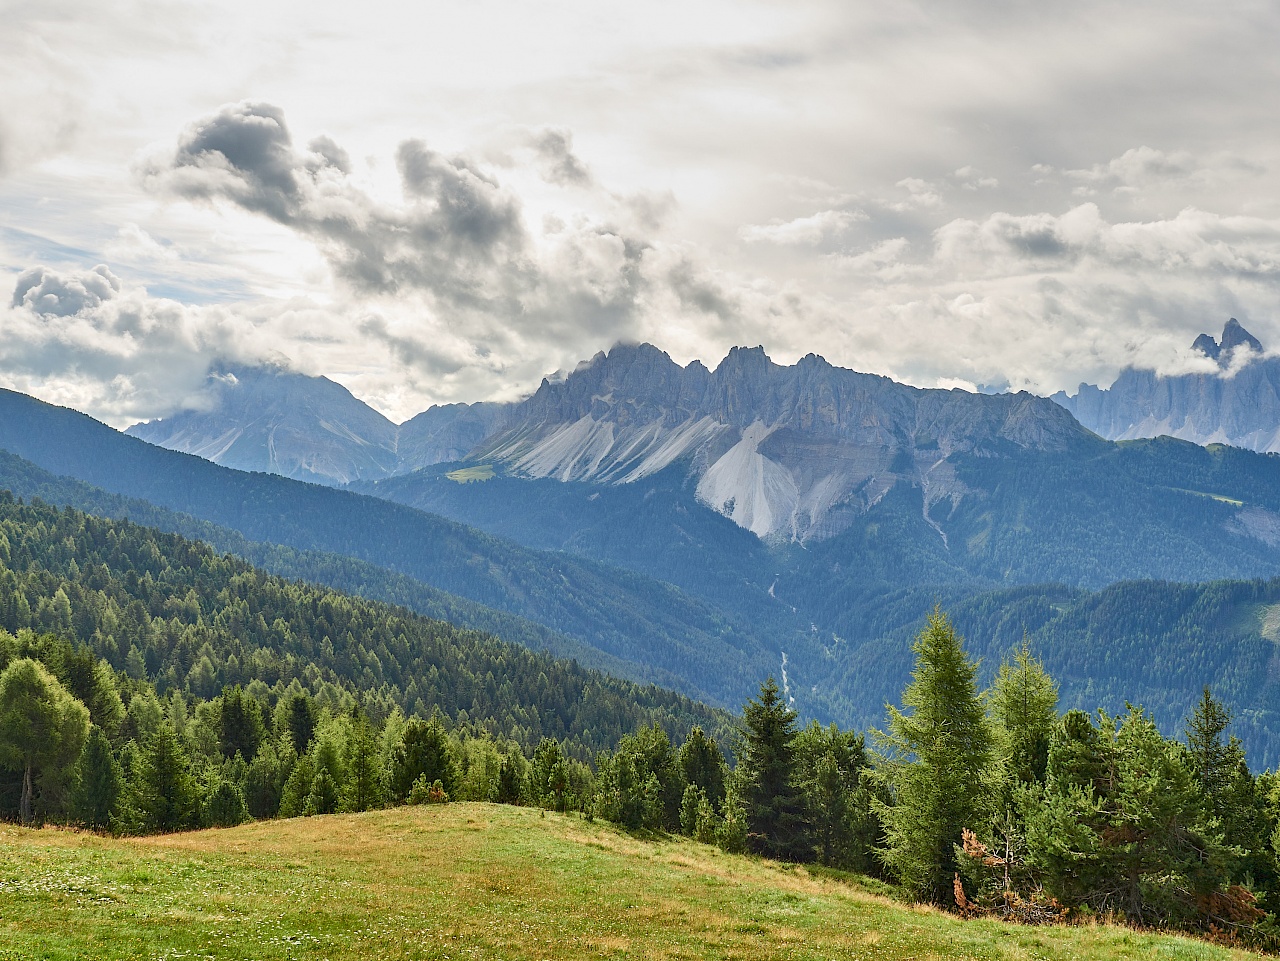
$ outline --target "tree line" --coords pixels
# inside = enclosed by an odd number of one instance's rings
[[[1025,643],[1005,661],[986,692],[952,622],[938,611],[915,640],[913,677],[881,729],[864,734],[800,722],[772,679],[745,706],[738,722],[672,694],[622,682],[391,607],[269,577],[193,542],[129,524],[0,498],[0,723],[0,815],[28,822],[55,821],[130,834],[459,799],[538,805],[616,822],[630,829],[679,832],[733,850],[881,876],[912,897],[965,911],[1028,920],[1097,915],[1192,929],[1269,946],[1280,897],[1280,775],[1251,772],[1226,708],[1206,690],[1177,739],[1166,737],[1144,710],[1059,713],[1056,685]]]

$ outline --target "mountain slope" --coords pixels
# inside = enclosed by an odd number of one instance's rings
[[[150,443],[199,456],[225,466],[245,471],[262,471],[314,482],[343,483],[363,477],[385,475],[396,468],[397,426],[339,385],[323,377],[307,377],[279,367],[250,367],[234,365],[225,367],[209,377],[207,410],[186,410],[170,417],[135,425],[126,432]]]
[[[139,956],[273,958],[320,956],[338,961],[399,961],[448,955],[519,961],[597,959],[603,956],[699,959],[868,958],[891,961],[925,958],[1042,959],[1046,961],[1135,961],[1154,958],[1241,961],[1265,956],[1172,935],[1099,924],[1034,927],[963,918],[938,910],[894,902],[874,883],[722,852],[684,839],[636,838],[606,823],[510,806],[464,803],[261,822],[236,828],[136,839],[0,826],[0,856],[6,866],[6,943],[14,957],[94,958],[113,961]]]
[[[237,531],[143,501],[118,495],[69,478],[55,476],[9,452],[0,450],[0,491],[62,507],[70,507],[98,517],[128,521],[163,532],[205,542],[220,552],[235,555],[265,572],[404,607],[420,615],[489,634],[629,680],[675,688],[689,686],[685,679],[645,664],[612,656],[584,641],[519,616],[485,606],[382,567],[336,553],[297,550],[277,544],[250,541]]]
[[[543,737],[572,739],[580,759],[613,745],[625,733],[656,722],[672,732],[720,724],[724,717],[708,706],[671,692],[606,676],[493,637],[415,615],[398,608],[267,575],[238,560],[217,555],[206,545],[134,525],[41,505],[18,505],[8,493],[0,493],[0,626],[12,634],[27,628],[85,644],[114,668],[153,678],[161,694],[175,691],[207,700],[234,683],[253,686],[279,697],[296,682],[318,696],[347,692],[383,717],[394,707],[426,717],[437,707],[454,721],[475,723],[532,751]]]
[[[949,471],[949,459],[960,452],[991,457],[1026,449],[1063,451],[1091,448],[1098,440],[1053,405],[1028,394],[994,396],[912,388],[883,377],[836,368],[812,353],[790,368],[773,364],[760,348],[735,348],[713,372],[696,362],[681,368],[657,347],[618,345],[579,368],[560,384],[546,381],[532,397],[508,410],[498,431],[471,454],[473,460],[493,459],[524,476],[624,484],[646,478],[680,461],[696,479],[698,499],[764,539],[807,541],[837,535],[900,482],[924,490],[927,507],[959,495]]]
[[[1107,439],[1122,440],[1168,435],[1200,444],[1221,443],[1261,452],[1280,452],[1280,357],[1263,356],[1263,345],[1233,318],[1225,326],[1220,343],[1207,334],[1199,335],[1192,347],[1201,360],[1201,370],[1177,375],[1161,375],[1152,370],[1124,368],[1108,390],[1082,383],[1073,397],[1061,391],[1051,398],[1073,414],[1084,425]]]
[[[973,582],[935,586],[880,580],[874,588],[859,588],[862,555],[886,566],[887,547],[911,543],[884,513],[862,533],[864,550],[842,560],[818,550],[795,552],[817,558],[814,573],[777,578],[763,594],[783,607],[803,600],[801,615],[825,626],[813,631],[768,634],[779,646],[759,657],[724,646],[723,640],[689,633],[682,640],[709,656],[692,658],[670,670],[688,691],[704,687],[730,692],[722,700],[735,707],[766,673],[781,674],[802,713],[858,726],[881,723],[884,703],[897,700],[911,670],[911,640],[936,602],[951,612],[988,676],[1025,631],[1062,685],[1063,704],[1120,708],[1126,698],[1146,703],[1166,730],[1176,730],[1207,682],[1235,710],[1254,765],[1272,766],[1280,760],[1280,691],[1276,652],[1280,637],[1280,581],[1177,585],[1149,581],[1115,585],[1099,592],[1042,584],[993,590]],[[1129,468],[1154,473],[1169,466],[1168,446],[1180,457],[1182,474],[1209,491],[1230,483],[1238,493],[1274,505],[1266,469],[1271,459],[1229,448],[1206,449],[1165,439],[1117,446]],[[268,545],[240,546],[247,553],[257,549],[310,578],[345,587],[344,577],[358,589],[405,590],[413,602],[415,582],[333,556],[281,551]],[[98,509],[146,511],[147,505],[121,504],[107,493],[70,491],[11,458],[0,458],[0,478],[18,478],[28,491],[97,499]],[[640,619],[628,633],[642,641],[624,653],[650,671],[669,646],[644,659],[652,628]],[[280,491],[303,489],[335,497],[339,492],[259,476],[283,486]],[[1236,510],[1209,497],[1184,494],[1211,510]],[[902,524],[922,523],[916,504],[896,515]],[[138,517],[177,523],[176,515],[152,508]],[[708,511],[736,537],[751,536]],[[551,586],[575,598],[571,579]],[[607,634],[577,638],[603,647]],[[590,486],[558,485],[553,489],[586,492]],[[910,571],[909,554],[900,553],[899,570]],[[842,542],[835,538],[820,545],[835,550]],[[756,628],[768,632],[768,623],[761,617]],[[228,473],[205,463],[205,470]],[[565,516],[576,508],[565,502]]]
[[[645,665],[682,679],[687,691],[721,704],[739,704],[779,659],[778,638],[758,636],[749,625],[660,581],[560,554],[531,551],[443,519],[377,499],[270,475],[233,471],[189,455],[169,451],[123,435],[86,416],[9,391],[0,391],[0,446],[47,470],[231,528],[250,540],[346,555],[405,575],[485,605],[522,616],[587,642],[612,656]]]

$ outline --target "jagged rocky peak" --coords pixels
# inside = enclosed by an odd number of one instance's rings
[[[1214,360],[1223,361],[1230,352],[1243,345],[1260,354],[1264,352],[1262,343],[1244,328],[1236,318],[1230,318],[1224,327],[1220,341],[1215,341],[1210,334],[1200,334],[1193,343],[1193,349]]]
[[[972,453],[995,457],[1014,448],[1061,449],[1097,441],[1068,414],[1050,402],[1024,394],[991,396],[910,387],[881,376],[840,368],[811,353],[789,367],[772,362],[762,347],[734,347],[711,372],[699,362],[682,367],[653,345],[619,345],[558,383],[545,382],[534,397],[511,408],[500,426],[470,457],[503,462],[514,473],[534,477],[609,484],[634,482],[680,463],[695,482],[698,499],[762,537],[796,539],[831,536],[898,483],[925,489],[925,504],[964,495],[949,466],[939,466],[951,456]]]
[[[1167,376],[1150,369],[1125,367],[1108,390],[1082,384],[1074,398],[1060,392],[1051,398],[1067,409],[1087,428],[1112,441],[1167,435],[1201,444],[1226,444],[1262,452],[1280,452],[1280,358],[1266,356],[1262,342],[1243,327],[1237,319],[1231,317],[1224,326],[1220,341],[1202,333],[1192,344],[1194,350],[1217,363],[1217,368]]]

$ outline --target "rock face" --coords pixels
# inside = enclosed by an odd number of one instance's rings
[[[242,469],[263,470],[334,485],[401,474],[433,464],[467,459],[502,464],[512,475],[607,484],[631,483],[677,464],[692,477],[698,499],[764,539],[806,541],[838,534],[900,482],[922,490],[926,521],[937,503],[965,495],[950,458],[959,453],[996,457],[1017,449],[1055,450],[1097,443],[1063,408],[1027,393],[994,395],[911,388],[886,378],[834,367],[813,353],[789,368],[774,364],[760,348],[734,348],[713,372],[698,361],[682,368],[656,346],[619,345],[583,364],[561,381],[547,381],[528,399],[514,404],[445,405],[432,408],[397,427],[329,380],[272,369],[232,369],[219,383],[211,411],[191,411],[129,429],[136,437]]]
[[[1162,377],[1153,371],[1130,368],[1123,370],[1108,390],[1082,383],[1074,397],[1061,392],[1051,398],[1073,413],[1082,424],[1107,439],[1124,440],[1167,435],[1201,444],[1221,443],[1261,452],[1280,452],[1280,358],[1264,356],[1263,345],[1233,318],[1225,325],[1220,342],[1205,333],[1196,338],[1193,348],[1215,364],[1204,372]]]
[[[470,457],[503,462],[514,473],[564,480],[627,484],[682,461],[696,480],[698,499],[763,538],[802,541],[836,535],[901,481],[924,490],[925,517],[936,502],[964,495],[948,458],[960,452],[994,456],[1015,448],[1061,450],[1094,442],[1088,433],[1052,403],[1025,393],[994,396],[912,388],[883,377],[837,368],[812,353],[790,368],[773,364],[761,348],[734,348],[713,373],[697,361],[682,368],[654,346],[619,346],[592,359],[558,385],[545,381],[533,396],[507,410],[496,430]]]

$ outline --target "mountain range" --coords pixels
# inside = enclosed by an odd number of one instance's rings
[[[1164,376],[1153,370],[1125,367],[1108,390],[1082,383],[1074,396],[1061,391],[1051,398],[1073,414],[1084,426],[1107,439],[1122,440],[1168,435],[1200,444],[1221,443],[1261,452],[1280,452],[1280,357],[1266,355],[1262,343],[1232,318],[1226,323],[1219,341],[1207,334],[1198,335],[1191,348],[1199,370]]]
[[[615,346],[517,403],[434,407],[397,429],[334,383],[277,369],[222,371],[217,383],[236,399],[166,420],[189,438],[236,437],[216,450],[247,468],[293,467],[312,480],[342,464],[322,485],[236,470],[130,438],[75,412],[0,391],[0,462],[0,487],[204,539],[274,571],[404,605],[572,657],[630,679],[658,683],[723,706],[738,706],[766,673],[775,673],[804,716],[859,725],[877,723],[910,671],[910,640],[935,602],[950,610],[989,670],[1026,631],[1063,684],[1064,703],[1122,707],[1125,698],[1140,699],[1166,724],[1177,724],[1205,682],[1238,704],[1262,755],[1280,757],[1280,685],[1271,681],[1280,604],[1280,577],[1280,460],[1241,449],[1161,438],[1114,443],[1099,437],[1046,397],[918,389],[835,367],[812,355],[791,366],[774,365],[760,349],[735,349],[713,372],[697,363],[682,367],[651,345]],[[1219,581],[1226,586],[1178,587],[1161,581]]]
[[[652,345],[642,344],[602,352],[561,381],[545,380],[531,397],[515,404],[438,405],[397,427],[334,382],[274,368],[230,368],[211,378],[212,406],[132,427],[127,433],[157,445],[198,455],[227,466],[334,484],[400,475],[448,461],[494,461],[516,476],[619,485],[652,477],[678,461],[694,476],[697,499],[763,539],[804,541],[838,535],[900,483],[922,490],[926,522],[939,504],[957,502],[965,493],[953,470],[956,455],[992,456],[1019,451],[1061,452],[1095,446],[1094,439],[1057,406],[1029,394],[976,395],[957,390],[921,390],[878,376],[837,368],[812,353],[789,368],[772,363],[761,348],[735,349],[712,371],[696,361],[683,368]]]

